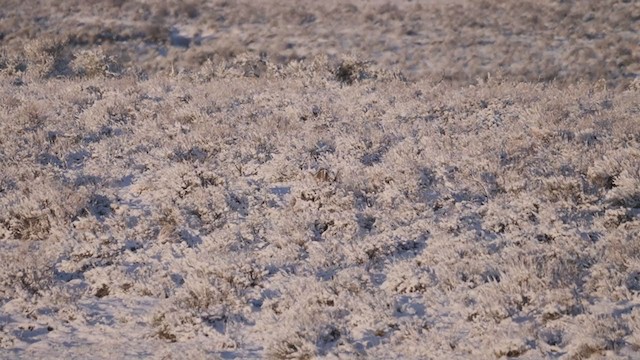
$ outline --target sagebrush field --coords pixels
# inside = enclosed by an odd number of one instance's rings
[[[353,359],[640,359],[640,3],[633,1],[477,1],[465,0],[363,1],[100,1],[6,0],[0,10],[0,358],[153,359]]]

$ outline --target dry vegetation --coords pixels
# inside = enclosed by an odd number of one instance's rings
[[[346,358],[459,359],[474,358],[568,359],[635,358],[640,350],[640,124],[639,5],[634,1],[511,1],[301,2],[296,7],[285,1],[152,2],[134,1],[45,1],[14,2],[0,10],[0,353],[0,358],[68,357],[75,358],[266,358],[277,359]]]
[[[53,36],[69,45],[64,57],[68,59],[79,49],[99,47],[125,67],[153,73],[159,70],[175,68],[196,69],[210,59],[218,62],[248,52],[266,54],[273,63],[280,64],[325,55],[337,57],[354,52],[374,61],[383,68],[399,68],[409,80],[433,78],[464,85],[488,74],[503,75],[514,81],[566,81],[607,79],[609,87],[624,86],[640,75],[639,31],[640,3],[630,0],[577,1],[573,0],[428,0],[402,1],[363,0],[348,2],[335,0],[317,1],[261,0],[167,0],[161,1],[125,0],[4,0],[0,13],[0,37],[10,56],[22,53],[25,41]]]

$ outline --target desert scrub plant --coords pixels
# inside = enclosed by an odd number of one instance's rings
[[[50,246],[40,242],[32,242],[28,241],[18,245],[10,251],[3,251],[0,257],[0,303],[3,303],[11,299],[18,298],[30,300],[34,300],[41,297],[54,286],[56,280],[54,273],[55,263],[57,259],[62,253],[62,249]]]
[[[554,202],[571,202],[576,203],[582,198],[583,190],[579,180],[572,177],[560,176],[554,176],[543,179],[543,185],[542,185],[544,193],[549,201]]]
[[[16,53],[9,53],[5,51],[0,50],[0,75],[5,76],[19,76],[14,79],[13,85],[24,85],[25,83],[22,78],[27,68],[26,61],[25,57],[20,55]]]
[[[220,307],[216,309],[212,308],[206,311],[196,311],[193,309],[182,307],[174,303],[169,304],[160,306],[151,314],[150,319],[152,330],[151,336],[170,342],[184,341],[202,335],[206,336],[209,341],[213,341],[218,348],[235,348],[237,345],[234,340],[224,333],[224,328],[215,328],[217,324],[223,327],[228,317],[224,307]]]
[[[318,314],[314,316],[313,314],[303,312],[299,314],[300,319],[292,321],[293,328],[274,336],[268,344],[265,354],[268,359],[309,359],[321,356],[325,356],[334,349],[346,334],[346,331],[329,319]]]
[[[44,38],[30,41],[26,43],[23,50],[26,61],[26,69],[27,73],[35,75],[36,78],[45,78],[61,76],[67,76],[71,74],[71,70],[69,64],[71,56],[66,41],[55,38]]]
[[[265,353],[267,359],[274,360],[286,360],[293,359],[308,360],[314,358],[316,354],[315,345],[311,342],[296,334],[292,334],[292,335],[284,339],[276,341],[270,345],[268,347]]]
[[[614,188],[608,193],[606,199],[611,205],[618,206],[624,206],[630,208],[640,208],[640,167],[634,170],[632,169],[626,169],[614,179],[613,184]]]
[[[4,326],[0,326],[0,349],[10,349],[14,347],[15,341],[16,340],[14,336],[4,331]]]
[[[396,264],[388,271],[386,280],[381,287],[392,294],[423,293],[426,289],[437,285],[438,280],[434,270],[427,267],[417,266],[417,264],[412,264],[408,262],[401,262]]]
[[[101,49],[96,50],[82,50],[76,53],[71,63],[71,68],[76,75],[80,77],[86,77],[91,78],[105,75],[109,69],[109,64],[113,60],[104,54]]]
[[[370,65],[370,62],[358,60],[354,57],[349,57],[341,62],[334,71],[335,76],[337,80],[343,83],[351,85],[356,81],[360,80],[364,80],[369,78],[373,75],[367,71],[368,65]]]
[[[598,158],[589,166],[586,174],[589,181],[600,190],[607,192],[617,186],[615,181],[626,169],[627,173],[623,178],[629,178],[638,177],[637,173],[640,169],[638,165],[640,162],[640,152],[637,147],[631,146],[627,147],[618,145],[606,151],[602,156]]]
[[[517,340],[511,339],[503,339],[500,343],[496,345],[494,349],[494,353],[497,358],[507,357],[508,358],[516,358],[526,354],[531,348],[526,344],[524,340],[518,339]]]
[[[577,346],[575,346],[569,354],[569,359],[575,360],[588,358],[596,354],[619,354],[620,350],[624,347],[626,343],[625,339],[629,334],[630,328],[620,319],[611,314],[596,314],[588,316],[589,324],[583,328],[583,337]]]
[[[51,108],[47,101],[42,100],[22,104],[17,111],[17,117],[16,122],[19,127],[18,129],[13,129],[14,131],[19,129],[25,132],[29,132],[34,133],[44,128],[50,117]]]
[[[0,213],[0,229],[4,228],[4,239],[24,241],[31,240],[49,240],[53,241],[60,240],[64,230],[91,200],[91,196],[86,189],[74,189],[66,185],[54,176],[48,173],[43,174],[39,173],[31,174],[26,173],[23,178],[20,188],[0,198],[0,205],[6,210]]]
[[[171,328],[169,324],[167,323],[166,314],[160,313],[153,316],[151,320],[151,325],[155,330],[153,335],[163,340],[170,342],[177,342],[177,336],[173,333]]]
[[[355,55],[345,56],[332,71],[335,78],[339,82],[347,85],[351,85],[356,82],[371,79],[382,81],[394,79],[404,80],[404,76],[400,73],[391,72],[374,68],[372,61],[358,59]]]
[[[10,219],[5,221],[4,227],[6,228],[13,239],[22,240],[43,240],[48,236],[51,228],[51,225],[48,214],[46,212],[32,212],[28,214],[21,213],[17,214],[10,214]]]
[[[200,66],[195,78],[202,82],[208,82],[216,78],[268,78],[272,78],[281,74],[281,70],[276,65],[272,63],[263,55],[257,55],[244,52],[228,59],[217,57],[209,58]]]
[[[343,289],[340,285],[350,281],[346,278],[354,272],[345,272],[340,281],[324,282],[312,276],[305,276],[301,279],[277,275],[271,280],[278,290],[278,295],[264,300],[262,307],[269,315],[269,321],[260,323],[260,331],[284,324],[289,324],[285,330],[264,338],[267,345],[265,354],[271,358],[282,359],[326,356],[330,353],[342,353],[348,350],[353,339],[351,332],[353,325],[350,321],[365,326],[375,322],[378,318],[377,314],[371,318],[364,315],[369,311],[369,304],[362,304],[362,297],[371,300],[370,290],[360,286],[366,283],[366,279],[357,279],[351,284],[352,290]],[[354,305],[351,311],[343,311],[348,304]]]

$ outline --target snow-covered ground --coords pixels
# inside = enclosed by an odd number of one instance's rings
[[[640,358],[640,108],[638,2],[610,0],[587,2],[544,0],[494,1],[446,0],[384,1],[221,1],[37,1],[4,0],[0,16],[0,359],[300,359],[323,358],[420,359],[557,359]]]
[[[349,59],[340,72],[320,60],[267,71],[261,78],[244,77],[248,60],[192,75],[160,76],[145,81],[126,76],[120,79],[41,80],[2,88],[0,208],[0,353],[2,358],[309,358],[313,357],[426,358],[544,358],[633,357],[638,348],[640,265],[636,256],[640,226],[640,136],[636,122],[638,89],[614,93],[589,85],[564,87],[493,82],[460,89],[433,82],[408,83]]]

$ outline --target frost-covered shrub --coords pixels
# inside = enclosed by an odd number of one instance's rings
[[[71,63],[71,67],[78,76],[89,77],[104,76],[108,68],[107,62],[108,58],[100,51],[95,51],[85,50],[75,54],[73,61]]]
[[[173,349],[196,348],[203,354],[249,358],[361,357],[384,358],[551,356],[559,352],[581,356],[604,353],[618,355],[632,350],[636,331],[632,308],[639,292],[638,233],[638,139],[635,135],[636,90],[610,91],[597,84],[527,84],[488,78],[463,89],[438,81],[407,82],[364,61],[324,57],[275,66],[267,56],[254,55],[212,60],[198,74],[180,70],[171,75],[76,76],[62,81],[45,76],[24,77],[25,84],[0,87],[0,120],[0,148],[0,305],[6,324],[0,334],[0,346],[22,348],[31,340],[44,347],[66,336],[46,336],[52,329],[79,333],[101,326],[156,355]],[[98,71],[105,57],[79,51],[74,64]],[[372,12],[373,21],[396,21],[393,7]],[[13,84],[15,72],[1,71],[6,84]],[[598,321],[603,329],[588,330]]]

